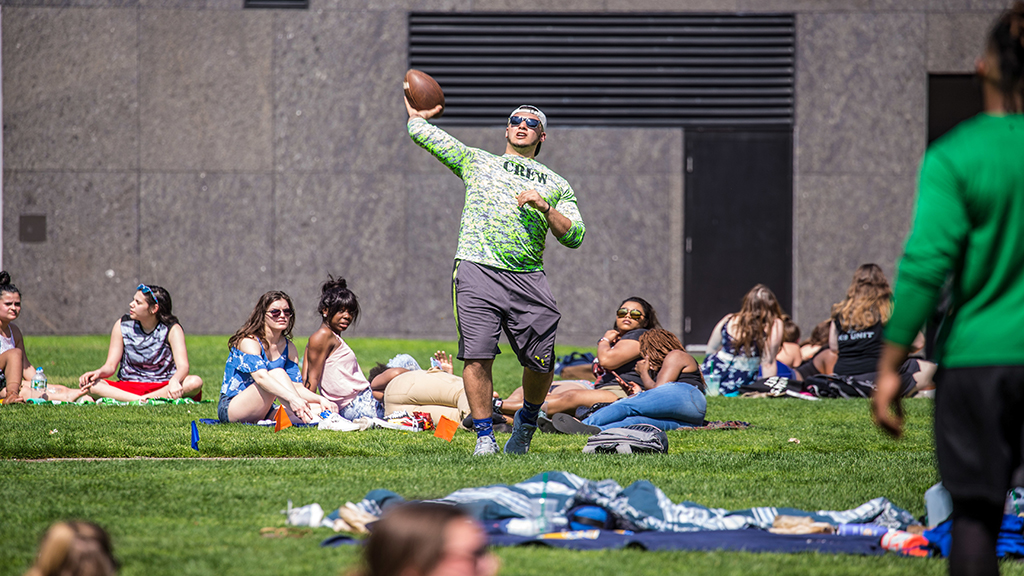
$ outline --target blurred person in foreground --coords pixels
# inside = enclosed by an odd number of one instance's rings
[[[117,574],[119,565],[113,556],[110,538],[104,529],[93,523],[81,521],[69,521],[54,523],[44,535],[40,542],[38,554],[35,562],[24,576],[113,576]]]
[[[428,502],[414,502],[390,508],[372,527],[372,531],[364,547],[364,568],[360,576],[495,576],[499,567],[499,560],[487,550],[487,536],[477,521],[455,506]]]
[[[951,276],[954,300],[939,332],[935,355],[940,367],[936,380],[934,428],[939,473],[953,500],[952,546],[949,559],[949,574],[997,575],[996,540],[1002,519],[1004,502],[1014,470],[1020,465],[1024,415],[1024,159],[1024,3],[1018,0],[1011,9],[1000,16],[988,36],[985,53],[976,66],[984,97],[984,112],[961,124],[930,146],[922,163],[915,220],[898,271],[893,314],[885,330],[872,409],[876,424],[895,437],[902,435],[903,413],[898,393],[901,385],[899,370],[917,333],[936,307],[944,281]]]

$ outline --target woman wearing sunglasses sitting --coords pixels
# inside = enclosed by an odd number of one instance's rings
[[[707,407],[705,395],[706,387],[696,360],[686,352],[680,340],[671,332],[661,329],[651,329],[640,336],[639,345],[643,359],[636,364],[642,380],[635,394],[595,411],[582,422],[565,414],[555,414],[552,419],[552,426],[556,431],[569,434],[595,434],[599,431],[638,424],[649,424],[665,431],[703,425]]]
[[[202,381],[198,376],[189,374],[189,364],[183,330],[172,312],[172,302],[169,293],[160,286],[140,284],[129,306],[129,313],[121,317],[113,326],[106,362],[98,369],[87,372],[79,378],[79,386],[93,398],[110,398],[120,401],[132,401],[160,398],[178,399],[186,397],[201,400]],[[118,381],[106,380],[117,371]]]
[[[619,305],[613,326],[598,341],[594,369],[597,376],[596,382],[574,381],[554,382],[542,409],[548,415],[560,412],[574,414],[577,407],[613,402],[628,396],[643,382],[635,367],[641,359],[639,337],[649,329],[661,327],[653,307],[645,299],[634,296],[626,299]],[[523,403],[522,388],[517,388],[501,406],[502,413],[513,414]]]
[[[334,403],[303,386],[299,368],[297,350],[290,338],[294,323],[294,307],[289,296],[282,291],[270,291],[261,297],[246,322],[229,340],[229,351],[218,407],[218,417],[221,422],[256,422],[274,416],[271,412],[274,401],[279,398],[294,416],[307,423],[324,410],[334,412],[338,409]]]
[[[364,375],[352,350],[341,337],[341,333],[357,320],[360,312],[357,296],[349,290],[345,279],[331,277],[322,286],[318,311],[323,319],[319,329],[310,337],[303,364],[303,380],[308,390],[315,391],[337,404],[340,415],[349,420],[365,417],[384,417],[383,401],[384,392],[387,382],[383,382],[374,389]]]

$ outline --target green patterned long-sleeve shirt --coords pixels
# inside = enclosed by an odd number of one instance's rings
[[[557,240],[569,248],[578,248],[583,240],[585,228],[574,193],[566,180],[535,160],[509,154],[497,156],[476,148],[468,147],[444,131],[419,118],[413,118],[408,121],[408,133],[416,143],[430,152],[465,182],[466,194],[455,258],[515,272],[543,271],[543,252],[549,226],[543,214],[528,206],[519,207],[516,198],[523,190],[536,189],[544,200],[572,222],[571,228]]]

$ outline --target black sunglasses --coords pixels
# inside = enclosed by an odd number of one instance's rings
[[[643,311],[636,309],[628,309],[624,307],[617,310],[616,315],[619,318],[624,318],[628,315],[631,319],[635,320],[639,320],[643,318]]]
[[[535,129],[540,125],[540,120],[532,118],[526,118],[514,115],[510,117],[509,122],[509,126],[517,126],[522,123],[525,122],[528,128]]]
[[[285,317],[289,317],[292,315],[292,311],[289,307],[284,309],[278,309],[268,310],[267,312],[272,318],[276,319],[283,315]]]

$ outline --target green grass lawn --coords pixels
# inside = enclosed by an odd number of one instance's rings
[[[461,431],[450,444],[429,435],[383,430],[343,433],[291,428],[281,432],[241,425],[200,426],[200,453],[189,448],[191,420],[216,417],[214,404],[149,407],[45,406],[0,406],[0,478],[4,479],[0,508],[0,574],[21,574],[30,564],[39,535],[54,519],[87,518],[110,530],[125,575],[202,574],[345,574],[357,564],[356,548],[320,549],[318,543],[334,533],[327,529],[308,530],[295,538],[261,538],[259,528],[284,526],[287,500],[298,506],[318,501],[326,510],[361,498],[372,488],[389,488],[409,498],[439,497],[462,487],[517,482],[545,470],[565,470],[592,479],[612,478],[624,486],[640,478],[652,481],[673,500],[734,509],[763,505],[792,506],[807,509],[846,509],[882,495],[917,515],[923,514],[923,493],[936,479],[932,450],[930,400],[910,400],[907,436],[901,443],[888,440],[871,426],[866,401],[820,401],[711,398],[708,419],[746,420],[755,426],[741,431],[679,431],[670,433],[670,454],[655,456],[583,456],[581,436],[538,435],[529,456],[472,459],[473,435]],[[523,548],[498,550],[505,574],[583,573],[588,574],[944,574],[945,562],[895,557],[865,558],[846,556],[616,551],[584,552]],[[107,337],[27,337],[31,361],[44,367],[52,382],[72,385],[80,373],[99,366],[105,358]],[[225,337],[188,337],[193,372],[204,378],[204,397],[216,400],[227,351]],[[400,352],[409,352],[422,362],[436,349],[454,350],[453,343],[370,339],[349,340],[365,369]],[[508,352],[495,361],[496,389],[505,395],[518,385],[520,370]],[[1006,565],[1003,573],[1024,574],[1018,565]]]

